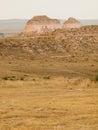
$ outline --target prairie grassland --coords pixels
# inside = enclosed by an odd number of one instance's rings
[[[98,130],[98,82],[94,81],[95,77],[98,73],[98,61],[95,56],[94,59],[85,57],[70,57],[66,56],[66,54],[60,55],[52,55],[44,57],[40,56],[39,57],[30,55],[27,54],[18,49],[12,49],[6,48],[1,48],[0,53],[0,130]]]
[[[38,78],[37,77],[35,81],[18,81],[20,80],[14,81],[7,81],[1,80],[0,83],[0,130],[98,130],[98,82],[92,81],[90,79],[78,78],[71,78],[57,77],[53,77],[55,78],[48,79],[44,79]]]

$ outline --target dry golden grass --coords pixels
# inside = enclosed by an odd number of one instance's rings
[[[54,77],[56,78],[47,79],[37,78],[37,80],[35,81],[1,81],[0,84],[0,130],[97,130],[98,128],[98,83],[90,80],[88,79],[78,78],[74,78]]]
[[[0,130],[98,130],[98,82],[95,82],[95,78],[98,73],[98,64],[97,55],[98,49],[97,41],[93,42],[93,39],[88,37],[81,41],[81,37],[77,44],[79,48],[73,52],[73,46],[70,49],[70,44],[75,45],[76,41],[71,43],[70,39],[66,42],[66,39],[61,41],[57,41],[53,39],[43,39],[45,38],[39,39],[35,38],[35,40],[32,38],[17,37],[15,38],[10,38],[0,39]],[[88,46],[91,51],[87,52]],[[67,42],[69,46],[65,47]],[[84,46],[87,45],[87,47]]]

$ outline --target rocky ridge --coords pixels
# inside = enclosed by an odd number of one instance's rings
[[[11,51],[12,49],[14,54],[15,52],[15,50],[22,50],[22,51],[32,55],[48,55],[46,56],[55,55],[62,55],[69,56],[67,55],[73,56],[77,56],[75,57],[82,56],[90,57],[93,56],[94,58],[98,57],[98,26],[83,26],[85,27],[78,28],[74,28],[69,30],[61,29],[56,30],[49,34],[43,35],[44,36],[28,37],[19,37],[13,38],[1,39],[0,42],[0,48],[1,48],[0,52],[4,51],[2,50],[7,50],[8,53],[13,52]]]

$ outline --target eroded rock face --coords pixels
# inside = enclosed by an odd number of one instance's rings
[[[74,18],[71,17],[66,21],[65,22],[63,25],[63,28],[66,29],[76,28],[80,28],[81,26],[80,22]]]
[[[32,36],[48,34],[52,32],[57,29],[64,29],[68,30],[66,29],[76,28],[80,28],[81,26],[80,22],[74,18],[70,17],[67,21],[64,21],[66,22],[62,25],[59,20],[55,19],[52,19],[46,16],[34,16],[33,18],[28,21],[22,33],[21,32],[21,36]]]
[[[60,21],[56,19],[52,19],[46,16],[36,16],[34,17],[30,20],[28,21],[23,31],[23,34],[32,34],[30,35],[37,34],[44,34],[55,30],[56,29],[61,28],[61,26]]]

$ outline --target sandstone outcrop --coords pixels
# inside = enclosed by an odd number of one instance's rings
[[[55,30],[56,29],[61,28],[61,26],[60,21],[56,19],[52,19],[46,16],[35,16],[30,20],[28,21],[23,31],[23,34],[34,35],[35,34],[39,35],[37,34],[43,34],[48,33]]]
[[[64,22],[63,27],[65,29],[78,28],[79,28],[81,27],[81,23],[77,20],[74,18],[70,17],[67,21]]]
[[[65,30],[75,28],[80,28],[81,26],[80,22],[74,18],[71,18],[71,17],[66,21],[65,21],[63,25],[61,24],[59,20],[55,19],[52,19],[44,15],[42,16],[35,16],[27,22],[27,23],[22,33],[21,32],[21,36],[30,36],[45,35],[50,34],[52,32],[58,29],[67,29]]]

